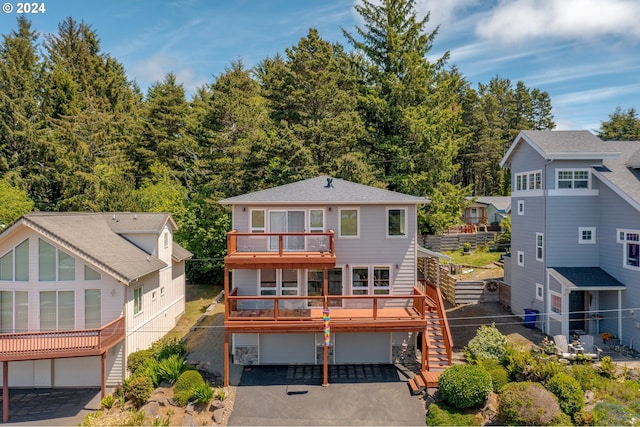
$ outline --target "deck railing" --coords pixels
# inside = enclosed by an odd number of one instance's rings
[[[256,233],[238,232],[236,229],[227,234],[227,250],[229,255],[245,253],[266,252],[277,253],[281,256],[286,253],[309,252],[334,255],[334,232],[331,230],[327,232],[316,232],[312,233],[302,232]]]
[[[0,361],[22,360],[64,357],[72,357],[76,354],[86,355],[91,354],[99,355],[123,339],[125,335],[125,317],[121,316],[100,328],[79,330],[53,331],[40,331],[0,334]]]
[[[409,318],[426,319],[426,314],[430,307],[428,298],[415,287],[412,295],[342,295],[316,296],[239,296],[235,287],[226,299],[225,314],[225,320],[230,321],[241,320],[264,321],[295,320],[322,320],[322,309],[327,298],[326,303],[332,311],[332,319],[336,319],[353,317],[360,320],[367,319],[372,320],[394,318]]]

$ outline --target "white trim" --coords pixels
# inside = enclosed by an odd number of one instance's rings
[[[307,228],[308,232],[322,232],[326,231],[326,212],[324,208],[309,208],[307,214],[308,221]],[[322,212],[322,225],[321,229],[318,229],[318,227],[312,227],[311,222],[311,212],[313,211],[318,211]]]
[[[249,216],[248,220],[249,224],[249,232],[254,233],[265,233],[267,228],[267,218],[268,218],[267,214],[266,209],[250,209],[249,212]],[[262,212],[263,216],[263,226],[261,227],[254,227],[253,224],[253,213],[255,212]]]
[[[554,190],[570,190],[572,191],[577,190],[588,190],[592,189],[592,176],[590,168],[556,168],[554,173],[555,177],[555,183]],[[577,181],[585,181],[582,179],[577,180],[573,177],[576,172],[587,172],[587,188],[576,188],[574,185],[570,188],[560,188],[559,185],[559,172],[572,172],[572,176],[571,181],[573,185]],[[561,181],[568,181],[566,178]]]
[[[544,234],[542,233],[537,232],[536,234],[535,241],[535,245],[536,251],[535,255],[537,261],[543,261],[544,259]],[[540,245],[539,243],[539,237],[541,237]],[[540,258],[538,255],[540,249]]]
[[[640,240],[627,239],[627,234],[640,234],[640,230],[626,229],[616,229],[616,242],[623,245],[622,255],[623,263],[623,268],[630,270],[636,271],[640,271],[640,265],[638,266],[628,265],[629,258],[628,252],[629,248],[629,245],[640,245]]]
[[[546,190],[541,189],[539,190],[515,191],[512,191],[511,196],[514,197],[540,197],[544,196],[544,191]]]
[[[543,301],[544,299],[544,288],[542,284],[538,283],[536,283],[536,296],[535,294],[536,300]]]
[[[551,152],[546,154],[546,160],[614,160],[620,157],[621,152],[555,152],[557,153]]]
[[[408,209],[405,207],[387,207],[385,211],[386,212],[385,219],[386,219],[385,224],[385,238],[391,238],[395,239],[400,238],[408,238]],[[389,234],[389,230],[390,210],[404,211],[404,223],[403,227],[404,231],[404,234],[393,235]]]
[[[136,317],[140,315],[144,312],[144,301],[143,303],[144,295],[144,286],[142,285],[137,287],[136,286],[133,290],[132,307],[134,317]],[[136,305],[135,301],[136,299],[135,295],[137,290],[140,290],[140,299],[139,297],[140,305],[140,309],[136,314]]]
[[[578,227],[578,243],[581,244],[596,244],[596,227]],[[591,233],[590,238],[591,239],[584,239],[583,237],[583,233],[587,231]]]
[[[342,238],[360,238],[360,207],[345,207],[343,208],[339,208],[338,217],[338,236]],[[352,211],[354,210],[356,211],[356,235],[342,235],[342,211]]]
[[[561,322],[563,322],[563,315],[564,301],[563,294],[555,291],[549,290],[548,306],[548,310],[549,317]],[[560,313],[552,310],[553,305],[552,303],[554,297],[560,298]]]
[[[517,265],[520,266],[524,267],[524,251],[517,251]]]
[[[524,205],[524,200],[517,200],[517,215],[521,215],[521,216],[525,214],[524,208],[525,204]]]
[[[388,269],[389,277],[388,293],[390,296],[393,285],[393,266],[389,264],[380,263],[382,264],[354,265],[348,267],[349,289],[348,295],[354,295],[353,276],[353,269],[367,269],[367,278],[366,295],[375,295],[376,288],[374,285],[375,280],[374,275],[376,269]],[[361,291],[365,290],[365,286],[360,286],[355,289]],[[379,289],[388,289],[385,287],[380,287]],[[343,294],[344,292],[344,282],[343,284]],[[383,295],[382,293],[377,295]]]

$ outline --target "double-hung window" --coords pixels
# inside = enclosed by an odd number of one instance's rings
[[[640,270],[640,230],[624,230],[618,229],[617,243],[623,243],[623,267],[629,269],[636,270]]]
[[[251,210],[250,215],[250,222],[251,220],[250,229],[251,233],[265,233],[265,210]]]
[[[356,208],[345,208],[340,210],[340,222],[339,227],[340,233],[338,234],[342,237],[359,237],[359,210]]]
[[[543,233],[536,233],[536,260],[539,261],[543,261],[544,241],[544,237]]]
[[[562,296],[558,293],[551,291],[549,292],[550,296],[550,309],[551,313],[556,314],[562,314]]]
[[[586,189],[590,188],[590,177],[588,169],[579,169],[575,170],[565,169],[560,169],[556,171],[557,185],[557,189]]]
[[[351,272],[352,275],[351,288],[352,295],[386,295],[390,294],[391,281],[390,276],[390,266],[353,266]]]
[[[134,289],[134,305],[133,309],[134,315],[136,315],[140,314],[143,310],[143,287],[141,286],[139,287]]]

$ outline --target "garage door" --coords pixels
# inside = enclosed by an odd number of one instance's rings
[[[314,334],[262,334],[260,337],[260,364],[279,364],[300,363],[311,364],[315,363],[315,353]]]
[[[341,333],[335,335],[335,364],[356,363],[391,363],[391,347],[390,342],[391,338],[391,334],[387,333]]]

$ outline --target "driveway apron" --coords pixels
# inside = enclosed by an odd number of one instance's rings
[[[423,399],[410,394],[407,384],[407,377],[393,365],[333,365],[329,367],[329,387],[322,387],[322,366],[308,365],[266,366],[245,367],[236,394],[234,409],[229,421],[229,426],[267,425],[425,425],[425,409]]]

